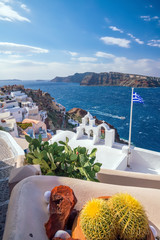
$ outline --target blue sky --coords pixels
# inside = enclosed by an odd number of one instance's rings
[[[25,80],[44,79],[49,80],[57,76],[65,76],[80,72],[92,71],[97,72],[105,72],[114,71],[119,72],[141,74],[160,77],[160,0],[93,0],[0,0],[0,80],[15,78]]]

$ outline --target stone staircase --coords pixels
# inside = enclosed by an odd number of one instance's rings
[[[7,144],[1,137],[0,140],[0,239],[2,239],[5,224],[6,214],[7,210],[9,201],[9,190],[8,181],[11,170],[15,167],[15,160],[12,151]]]

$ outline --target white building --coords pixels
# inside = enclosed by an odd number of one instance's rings
[[[11,97],[15,98],[17,102],[18,101],[19,102],[26,101],[28,97],[26,94],[20,91],[14,91],[12,92],[11,93]]]
[[[11,116],[9,111],[5,111],[7,112],[0,113],[0,126],[1,126],[7,131],[14,137],[18,137],[18,133],[17,128],[16,119],[12,116]]]
[[[3,109],[8,109],[12,108],[17,107],[19,106],[17,101],[14,99],[10,100],[4,100],[3,103]]]
[[[27,119],[26,118],[28,119],[41,120],[40,114],[39,111],[38,106],[36,106],[36,103],[31,102],[33,101],[23,101],[21,102],[21,106],[23,109],[23,119]]]
[[[8,112],[9,111],[11,116],[13,116],[16,120],[16,122],[22,122],[23,118],[22,114],[23,110],[22,108],[18,107],[13,107],[15,108],[4,109],[4,112]]]
[[[23,119],[23,114],[22,116],[23,109],[18,106],[18,102],[14,100],[4,100],[0,105],[0,113],[9,112],[10,112],[10,116],[13,116],[16,120],[17,122],[21,122]]]
[[[122,144],[115,142],[115,129],[110,129],[107,124],[103,123],[97,126],[95,124],[95,119],[89,113],[82,119],[82,123],[77,129],[77,133],[69,131],[64,131],[60,130],[56,132],[56,133],[49,142],[52,143],[62,141],[66,141],[66,137],[70,138],[69,139],[69,145],[73,148],[80,146],[85,147],[91,152],[93,148],[97,148],[96,161],[102,163],[102,169],[118,170],[127,171],[146,173],[155,174],[160,175],[160,153],[148,150],[135,147],[132,146],[130,155],[128,154],[129,150],[127,145]]]
[[[24,120],[26,117],[28,119],[41,120],[39,112],[38,106],[35,105],[30,107],[25,107],[26,112],[25,112],[24,116]]]

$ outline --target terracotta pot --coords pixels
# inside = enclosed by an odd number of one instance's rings
[[[85,236],[84,235],[80,226],[80,215],[79,215],[75,218],[72,228],[72,238],[77,238],[81,240],[86,240]]]

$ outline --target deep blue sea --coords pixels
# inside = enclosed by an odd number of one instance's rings
[[[130,109],[131,97],[131,88],[127,87],[109,87],[95,86],[88,87],[73,83],[55,83],[47,81],[24,81],[20,82],[6,81],[0,81],[0,86],[11,84],[23,84],[25,88],[40,89],[49,93],[53,97],[55,98],[57,102],[65,106],[67,111],[74,107],[78,107],[84,109],[88,111],[99,119],[104,120],[113,125],[117,129],[121,139],[122,138],[128,140],[129,130]],[[134,103],[133,106],[132,134],[131,138],[132,142],[135,146],[143,148],[160,152],[160,88],[136,88],[135,90],[144,100],[144,104],[140,103]],[[125,117],[125,119],[121,119],[121,117]]]

